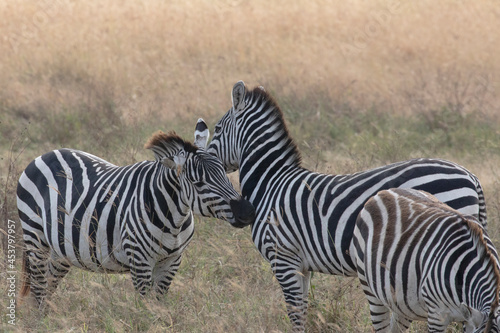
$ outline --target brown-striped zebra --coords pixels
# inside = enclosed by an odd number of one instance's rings
[[[428,332],[444,332],[451,322],[463,322],[465,331],[478,333],[499,332],[499,304],[500,270],[497,252],[485,230],[474,217],[464,215],[444,204],[426,192],[409,189],[391,189],[379,192],[367,202],[358,217],[354,231],[352,250],[356,255],[356,263],[359,279],[370,305],[371,318],[376,332],[401,332],[406,330],[412,321],[427,320]]]

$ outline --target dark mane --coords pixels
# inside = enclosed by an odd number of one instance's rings
[[[188,152],[195,153],[199,149],[190,142],[186,141],[179,136],[173,131],[165,133],[160,130],[152,135],[147,142],[143,148],[153,150],[156,160],[160,160],[164,157],[171,155],[180,150],[184,150]]]
[[[296,159],[295,164],[296,162],[297,167],[301,165],[302,157],[297,145],[294,140],[291,136],[285,121],[283,113],[274,98],[266,91],[261,87],[259,86],[250,91],[247,91],[246,95],[246,99],[249,99],[250,103],[261,100],[261,103],[266,103],[268,107],[262,109],[269,111],[269,116],[274,117],[278,120],[281,125],[281,129],[285,134],[288,139],[288,147],[291,148]]]

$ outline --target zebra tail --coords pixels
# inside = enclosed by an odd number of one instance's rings
[[[477,193],[478,193],[479,205],[479,214],[478,218],[479,222],[482,226],[486,228],[487,226],[487,220],[486,203],[484,194],[483,189],[477,177],[475,177]]]
[[[20,301],[26,296],[30,293],[30,268],[26,249],[24,252],[23,250],[22,267],[22,274],[21,272],[22,285],[19,293],[19,297]]]

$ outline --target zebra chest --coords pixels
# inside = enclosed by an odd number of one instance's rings
[[[194,225],[192,215],[190,215],[182,221],[172,222],[160,228],[155,224],[144,220],[128,219],[124,224],[121,232],[120,247],[123,256],[128,258],[125,249],[128,247],[140,252],[149,259],[150,264],[153,266],[158,262],[163,260],[169,257],[178,255],[184,250],[191,240],[194,233]]]
[[[345,274],[354,272],[345,270],[349,265],[343,255],[348,254],[350,238],[345,239],[343,231],[347,222],[339,223],[348,219],[342,212],[335,211],[331,206],[336,196],[330,193],[328,186],[314,182],[306,180],[278,189],[256,205],[258,214],[257,220],[252,229],[252,235],[254,243],[265,259],[271,262],[281,255],[293,256],[303,269],[332,274]],[[341,233],[337,232],[340,227]],[[350,211],[347,215],[351,216]]]
[[[305,259],[305,255],[302,251],[302,247],[300,245],[300,238],[294,229],[290,226],[290,222],[287,217],[283,212],[283,208],[279,206],[271,208],[267,209],[266,212],[259,215],[257,221],[259,221],[252,226],[252,238],[256,246],[266,260],[271,261],[278,255],[288,254]]]

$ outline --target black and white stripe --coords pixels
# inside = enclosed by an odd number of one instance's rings
[[[369,302],[372,321],[376,332],[404,332],[414,320],[427,320],[429,332],[445,332],[447,326],[452,322],[464,322],[466,332],[499,332],[499,318],[498,314],[500,279],[500,269],[497,252],[483,227],[473,217],[463,215],[440,202],[430,194],[412,189],[401,189],[382,190],[367,202],[358,217],[354,231],[352,250],[356,255],[356,263],[361,284]]]
[[[183,140],[174,133],[167,134],[160,132],[153,135],[146,147],[154,152],[156,161],[145,161],[126,166],[117,166],[93,155],[80,151],[69,149],[54,150],[39,157],[29,164],[21,176],[17,187],[17,203],[26,245],[25,259],[26,279],[21,294],[26,295],[30,289],[40,305],[45,296],[53,291],[62,277],[74,266],[96,272],[130,272],[136,289],[143,294],[153,286],[160,294],[167,291],[180,264],[183,251],[192,238],[194,229],[192,214],[215,217],[230,222],[233,226],[242,227],[252,222],[255,214],[252,206],[236,192],[226,175],[221,162],[203,149],[208,139],[207,129],[204,138],[195,138],[204,146],[199,148]]]
[[[301,158],[297,147],[288,133],[281,111],[270,95],[260,87],[247,91],[244,83],[240,81],[233,87],[232,98],[233,106],[216,125],[215,132],[208,151],[222,160],[228,172],[239,169],[240,184],[243,196],[253,204],[258,216],[252,227],[253,241],[264,258],[270,262],[275,275],[283,290],[290,317],[296,331],[304,330],[304,315],[306,311],[310,271],[353,276],[357,273],[352,255],[349,250],[356,218],[364,203],[380,190],[394,187],[415,188],[430,192],[462,213],[477,216],[482,224],[486,226],[486,212],[483,192],[477,178],[464,168],[451,162],[437,159],[416,159],[397,163],[350,175],[329,175],[312,172],[301,167]]]

